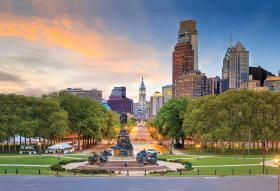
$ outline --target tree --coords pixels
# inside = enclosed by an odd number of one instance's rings
[[[186,98],[174,98],[167,102],[160,110],[154,121],[155,126],[162,135],[166,137],[171,139],[175,139],[176,143],[179,143],[179,140],[183,141],[182,142],[183,147],[184,145],[184,140],[186,135],[184,130],[182,126],[183,125],[184,115],[187,109],[187,104],[188,106],[189,100]]]

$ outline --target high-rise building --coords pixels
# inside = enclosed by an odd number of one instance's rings
[[[139,89],[139,98],[138,103],[134,103],[133,106],[133,108],[134,118],[141,121],[146,120],[148,117],[148,105],[146,99],[146,90],[143,78],[142,76],[142,80]]]
[[[108,101],[108,104],[112,110],[117,112],[120,113],[133,113],[133,100],[126,97],[126,88],[122,86],[123,87],[114,87]]]
[[[81,88],[68,88],[64,90],[61,91],[69,93],[82,97],[87,97],[95,100],[99,102],[100,104],[102,101],[102,91],[100,90],[94,89],[88,90],[84,90]]]
[[[228,48],[223,61],[222,76],[222,89],[221,87],[222,92],[223,92],[228,89],[247,89],[248,87],[249,75],[249,51],[247,51],[245,47],[239,42],[234,46],[235,47],[231,46]]]
[[[180,28],[178,34],[178,41],[174,49],[173,55],[172,78],[172,93],[173,97],[180,97],[187,96],[191,98],[202,96],[206,94],[206,75],[198,70],[198,40],[196,26],[196,21],[190,20],[186,20],[181,22],[180,23]]]
[[[162,94],[164,103],[167,103],[171,98],[172,100],[172,85],[166,85],[162,87]]]
[[[213,94],[215,95],[220,93],[220,78],[219,76],[215,76],[217,77],[207,78],[207,90],[208,94]]]
[[[176,97],[183,97],[185,96],[191,98],[195,98],[203,96],[208,94],[207,91],[207,78],[204,73],[201,73],[198,69],[197,71],[190,73],[186,75],[179,76],[177,81],[176,84]]]
[[[156,92],[150,97],[149,108],[149,119],[151,119],[155,118],[163,104],[163,97],[161,93],[160,92]]]

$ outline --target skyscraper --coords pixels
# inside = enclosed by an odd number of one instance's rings
[[[166,85],[162,87],[162,90],[163,102],[166,103],[171,99],[172,99],[172,85]]]
[[[249,53],[246,49],[242,44],[242,43],[238,42],[235,46],[231,46],[228,48],[223,61],[222,76],[222,92],[223,92],[228,89],[244,89],[248,88],[249,74]]]
[[[191,98],[202,96],[206,94],[206,75],[198,70],[198,40],[196,26],[196,21],[190,20],[186,20],[181,22],[180,23],[180,28],[178,34],[178,41],[174,49],[173,55],[172,78],[172,88],[173,86],[172,93],[173,97],[180,97],[187,96]]]
[[[150,97],[149,108],[149,119],[155,118],[163,104],[163,97],[161,93],[160,92],[156,92]]]
[[[147,112],[148,114],[148,105],[146,99],[146,90],[143,78],[142,76],[142,80],[139,89],[139,98],[138,103],[134,103],[133,106],[133,108],[134,118],[138,120],[146,120],[148,117]]]
[[[126,97],[126,88],[122,86],[120,87],[114,87],[108,101],[108,104],[112,110],[117,112],[120,113],[124,113],[122,112],[129,113],[133,114],[133,100]]]

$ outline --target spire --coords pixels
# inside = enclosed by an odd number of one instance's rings
[[[140,84],[140,89],[145,89],[145,87],[143,78],[142,76],[141,86]]]

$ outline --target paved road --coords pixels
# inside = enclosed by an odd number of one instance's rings
[[[66,177],[44,176],[0,176],[0,191],[82,191],[90,190],[95,191],[139,191],[143,190],[148,191],[226,191],[277,191],[277,176],[257,176],[213,177]]]

